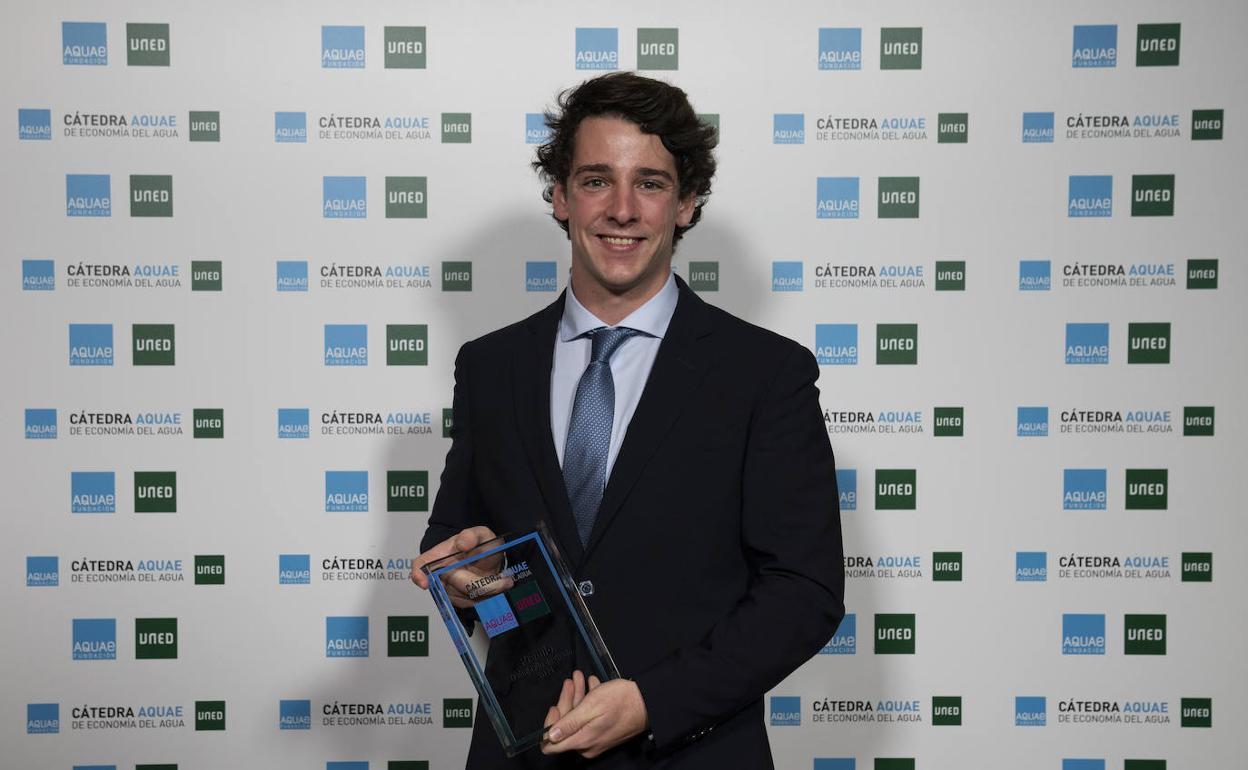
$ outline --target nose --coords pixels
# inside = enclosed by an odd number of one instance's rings
[[[617,185],[612,188],[607,210],[607,216],[615,223],[621,225],[628,225],[637,220],[637,213],[638,209],[636,197],[637,193],[635,189],[628,185]]]

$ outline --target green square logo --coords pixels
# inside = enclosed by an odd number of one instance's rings
[[[147,472],[134,471],[134,500],[136,513],[176,513],[177,494],[176,471]]]
[[[969,113],[938,113],[938,143],[968,143],[968,131]]]
[[[189,142],[220,142],[220,111],[189,111]]]
[[[1167,510],[1168,469],[1127,469],[1126,471],[1126,483],[1125,506],[1126,510]]]
[[[915,758],[875,758],[873,766],[874,770],[915,770]]]
[[[385,26],[384,31],[384,42],[385,48],[384,67],[388,69],[394,68],[407,69],[426,69],[426,28],[422,26]]]
[[[175,326],[171,324],[132,324],[132,342],[133,366],[155,365],[170,366],[175,365]]]
[[[932,696],[932,725],[937,726],[958,726],[962,725],[961,696]]]
[[[1181,727],[1212,728],[1212,698],[1181,698]]]
[[[441,143],[472,143],[472,113],[456,113],[442,113],[441,120]]]
[[[136,23],[127,23],[127,66],[170,66],[170,37],[168,24]]]
[[[387,657],[427,657],[429,653],[428,632],[428,616],[389,616],[387,620]]]
[[[550,614],[550,608],[540,590],[537,581],[530,581],[508,591],[507,595],[518,619],[522,623],[526,623],[543,616]]]
[[[1124,655],[1166,655],[1166,616],[1162,614],[1125,614],[1124,619]]]
[[[194,560],[195,575],[194,573],[194,585],[225,585],[225,559],[224,555],[195,555]]]
[[[442,408],[442,438],[451,438],[451,434],[453,427],[453,408]]]
[[[1180,55],[1180,23],[1164,23],[1162,24],[1138,24],[1137,31],[1136,66],[1178,66]]]
[[[442,269],[442,291],[458,291],[467,292],[472,290],[472,261],[445,261],[441,263]]]
[[[413,760],[403,761],[392,760],[387,763],[387,770],[429,770],[429,762],[423,760],[417,761]]]
[[[1172,174],[1154,174],[1152,175],[1132,175],[1131,217],[1174,216],[1175,176]]]
[[[1194,289],[1205,290],[1217,289],[1218,281],[1218,259],[1187,259],[1187,275],[1186,288],[1190,290]]]
[[[964,407],[934,407],[934,435],[938,437],[960,437],[964,435]]]
[[[136,659],[176,659],[178,650],[176,618],[135,618],[135,651]]]
[[[1182,552],[1182,565],[1181,582],[1212,582],[1212,552]]]
[[[172,175],[130,175],[130,217],[173,217]]]
[[[715,130],[717,138],[720,136],[720,113],[697,113],[696,116],[701,123],[711,126]]]
[[[443,728],[471,728],[473,719],[473,702],[471,698],[444,698],[443,703]]]
[[[915,654],[915,614],[898,614],[876,613],[875,621],[874,654]]]
[[[195,701],[195,731],[224,731],[226,727],[226,702],[222,700],[215,701]]]
[[[1166,760],[1162,759],[1124,759],[1124,770],[1166,770]]]
[[[405,365],[426,366],[428,361],[427,338],[428,334],[427,325],[421,324],[388,324],[386,328],[387,343],[386,348],[386,361],[388,366]]]
[[[193,409],[193,439],[224,439],[224,409]]]
[[[427,178],[411,176],[386,176],[385,181],[386,199],[385,214],[386,218],[427,218]]]
[[[191,266],[192,276],[191,291],[223,291],[222,261],[192,261]]]
[[[1183,436],[1213,436],[1215,427],[1215,408],[1211,406],[1184,406]]]
[[[715,261],[691,261],[688,266],[689,274],[689,287],[696,291],[719,291],[719,263]]]
[[[881,43],[880,66],[881,70],[920,70],[922,65],[922,27],[902,28],[886,28],[881,28]]]
[[[1170,322],[1134,322],[1128,324],[1128,364],[1170,364]]]
[[[877,324],[876,365],[917,365],[917,324]]]
[[[1192,114],[1192,125],[1191,136],[1192,140],[1221,140],[1223,136],[1223,122],[1224,118],[1222,109],[1195,109]]]
[[[387,512],[428,512],[428,470],[387,470]]]
[[[919,218],[920,188],[920,177],[878,177],[878,218]]]
[[[637,33],[637,70],[678,70],[678,28],[638,28]]]
[[[966,261],[936,261],[936,274],[935,291],[965,291],[966,285],[965,273],[966,269]]]
[[[877,469],[875,473],[875,510],[916,510],[916,469]]]
[[[963,556],[962,552],[933,552],[932,580],[939,582],[962,582],[962,570]]]

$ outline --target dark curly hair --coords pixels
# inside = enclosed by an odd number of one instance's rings
[[[674,156],[680,198],[696,195],[695,206],[689,226],[675,226],[673,242],[677,241],[700,220],[702,210],[711,192],[711,181],[717,169],[713,151],[719,141],[716,129],[698,118],[684,91],[668,83],[627,72],[617,72],[591,79],[559,95],[557,110],[544,112],[545,124],[553,131],[550,139],[539,147],[532,165],[544,184],[543,197],[550,204],[556,183],[566,183],[571,173],[575,136],[582,121],[588,117],[603,116],[618,117],[636,124],[642,132],[658,136],[664,147]],[[567,233],[568,222],[551,216]]]

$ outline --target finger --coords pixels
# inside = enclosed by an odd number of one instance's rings
[[[573,701],[574,687],[572,679],[565,679],[563,684],[557,706],[561,718],[569,713],[573,707]]]
[[[455,536],[455,542],[459,551],[466,551],[476,547],[481,543],[491,540],[495,538],[493,531],[489,527],[483,526],[476,526],[463,530]]]
[[[411,573],[411,578],[420,588],[428,589],[428,578],[422,571],[423,566],[456,553],[460,549],[456,548],[455,542],[459,535],[446,539],[424,552],[418,555],[413,562]]]
[[[550,728],[547,734],[551,747],[551,753],[557,753],[565,751],[581,751],[595,746],[599,730],[593,725],[597,715],[590,716],[579,710],[575,710],[570,713],[566,714]]]
[[[573,708],[578,707],[586,695],[585,679],[584,674],[579,670],[574,670],[572,680],[573,684],[572,703]]]
[[[553,706],[548,709],[548,712],[543,722],[543,727],[548,728],[555,724],[562,716],[556,707]]]
[[[588,681],[588,689],[591,690],[595,689],[602,683],[595,675],[590,675]]]

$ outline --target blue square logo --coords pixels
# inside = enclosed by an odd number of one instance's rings
[[[324,365],[329,366],[368,366],[367,324],[325,324],[324,329]]]
[[[851,757],[849,758],[813,758],[813,770],[856,770],[856,759]]]
[[[1017,551],[1016,556],[1016,582],[1047,582],[1047,552],[1042,551],[1037,552]]]
[[[1031,407],[1019,406],[1017,410],[1017,437],[1044,437],[1048,435],[1048,406],[1035,406]]]
[[[59,558],[55,556],[26,556],[26,568],[27,574],[26,583],[27,587],[55,587],[59,585]]]
[[[50,291],[55,290],[54,261],[49,259],[23,259],[22,264],[22,290],[27,291]]]
[[[1015,722],[1016,726],[1046,727],[1047,717],[1046,697],[1042,696],[1015,696]]]
[[[804,144],[805,137],[804,128],[804,113],[795,114],[789,113],[774,113],[773,118],[773,144],[781,145],[794,144]]]
[[[554,292],[558,291],[557,270],[557,263],[553,261],[526,261],[525,266],[525,292]]]
[[[1068,469],[1063,470],[1063,510],[1105,510],[1107,505],[1106,469]]]
[[[1019,265],[1019,291],[1049,291],[1051,287],[1051,262],[1047,260],[1020,260]]]
[[[1062,770],[1106,770],[1106,764],[1104,759],[1076,758],[1063,758],[1062,763]]]
[[[310,554],[279,554],[279,585],[310,585]]]
[[[78,324],[70,323],[69,328],[69,365],[74,366],[112,366],[114,362],[113,331],[112,324]]]
[[[34,409],[26,408],[25,413],[25,439],[57,439],[57,409],[40,408]]]
[[[841,655],[856,655],[856,613],[847,613],[843,618],[835,633],[820,651],[820,654]]]
[[[27,734],[59,734],[59,703],[32,703],[27,705],[27,721],[26,730]]]
[[[369,770],[369,763],[366,761],[327,761],[326,766],[326,770]]]
[[[114,513],[116,509],[115,476],[114,471],[72,471],[71,476],[71,513]]]
[[[51,113],[50,109],[19,108],[19,132],[18,136],[19,140],[48,140],[52,139],[51,122]]]
[[[66,215],[72,217],[111,217],[111,183],[109,174],[66,174]]]
[[[282,439],[307,439],[310,435],[310,427],[309,410],[305,408],[278,408],[277,438]]]
[[[307,143],[306,112],[300,111],[276,111],[275,116],[275,142],[282,143]]]
[[[816,324],[816,357],[819,365],[856,365],[858,361],[858,324]]]
[[[365,30],[363,26],[322,26],[322,68],[365,68]]]
[[[1072,175],[1069,177],[1068,218],[1095,218],[1112,217],[1112,175]]]
[[[308,262],[303,260],[294,260],[290,261],[276,261],[276,291],[281,292],[307,292],[309,287],[308,276]]]
[[[801,726],[801,701],[800,696],[771,696],[770,701],[769,721],[771,726]]]
[[[618,44],[618,28],[576,28],[575,33],[576,52],[575,57],[575,69],[580,70],[617,70],[619,65]]]
[[[369,657],[369,618],[365,616],[327,616],[326,621],[326,657]]]
[[[325,471],[325,512],[344,512],[369,511],[368,481],[368,471]]]
[[[310,700],[279,700],[279,730],[311,730],[311,707]]]
[[[1062,615],[1062,655],[1105,655],[1105,614],[1079,614],[1067,613]]]
[[[772,292],[803,292],[803,261],[772,261]]]
[[[862,65],[861,42],[861,28],[819,28],[819,45],[818,70],[860,70]]]
[[[362,176],[324,176],[323,181],[323,218],[367,218],[366,178]]]
[[[1054,112],[1023,112],[1022,143],[1053,143],[1055,135],[1054,128]]]
[[[1075,25],[1073,33],[1072,67],[1077,68],[1094,68],[1115,67],[1117,60],[1117,25]]]
[[[80,65],[103,66],[108,64],[107,36],[106,24],[102,22],[62,22],[63,65]]]
[[[1109,363],[1109,323],[1067,323],[1066,328],[1065,363],[1071,365],[1104,365]]]
[[[839,506],[841,511],[857,511],[857,473],[856,469],[839,468],[836,472],[836,479],[838,490]]]
[[[116,621],[112,618],[86,619],[76,618],[71,621],[73,638],[72,653],[72,660],[115,660],[117,651],[116,634]]]
[[[816,218],[823,219],[859,218],[859,177],[818,177],[817,182],[817,197]]]
[[[525,113],[525,144],[542,144],[549,140],[552,133],[551,129],[546,125],[543,113]]]
[[[499,594],[474,604],[474,608],[488,636],[492,638],[518,627],[518,622],[507,599],[504,594]]]

